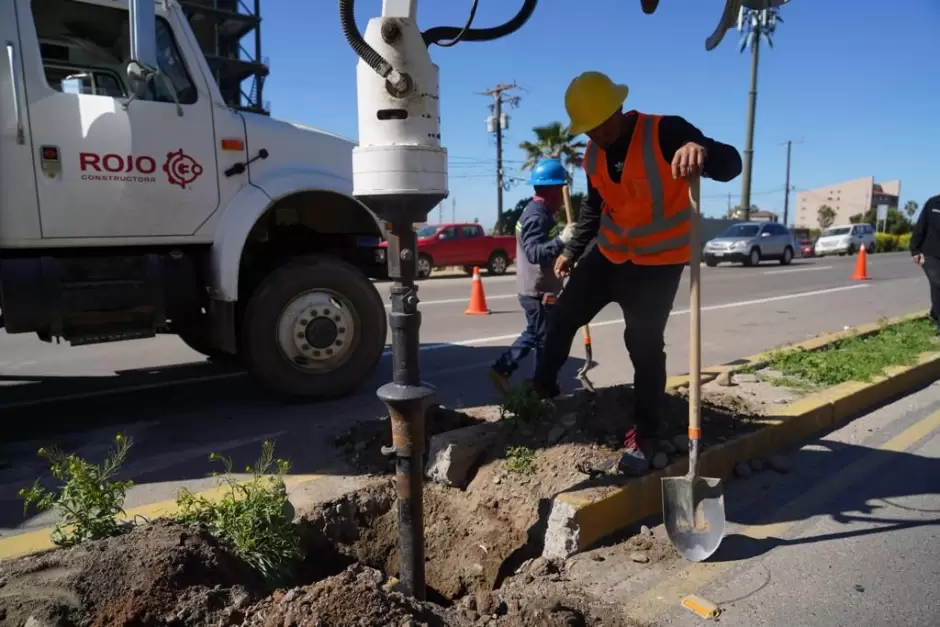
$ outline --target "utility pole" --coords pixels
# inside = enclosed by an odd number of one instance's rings
[[[740,43],[740,53],[750,46],[751,50],[751,71],[747,117],[746,147],[744,152],[741,201],[745,221],[749,220],[751,203],[751,184],[753,164],[753,142],[755,123],[760,40],[764,38],[771,47],[773,47],[772,36],[775,31],[777,22],[783,22],[776,7],[757,11],[741,7],[738,20],[738,29],[745,33]]]
[[[486,90],[479,94],[492,97],[495,101],[490,105],[491,115],[486,119],[487,132],[496,134],[496,153],[497,215],[496,230],[501,227],[503,219],[503,193],[506,189],[502,161],[502,132],[509,129],[509,116],[503,112],[503,105],[518,106],[519,97],[515,96],[504,97],[505,93],[518,87],[514,80],[511,84],[501,83],[494,87]]]
[[[456,198],[454,195],[452,198],[452,222],[456,222]]]
[[[804,143],[800,140],[788,140],[779,145],[787,144],[787,150],[785,184],[784,213],[784,226],[788,226],[788,219],[789,197],[791,189],[790,181],[791,161],[791,150],[794,143],[799,144]]]

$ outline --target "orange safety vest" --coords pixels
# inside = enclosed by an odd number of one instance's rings
[[[638,116],[619,183],[614,183],[609,176],[605,152],[592,142],[588,142],[583,159],[583,166],[589,180],[604,201],[597,242],[597,246],[605,257],[613,263],[619,264],[630,261],[639,265],[662,265],[687,263],[691,257],[689,241],[692,212],[689,196],[689,186],[685,179],[673,179],[670,164],[662,156],[659,145],[659,124],[662,116],[632,112]]]

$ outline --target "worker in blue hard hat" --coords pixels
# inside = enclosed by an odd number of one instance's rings
[[[502,393],[509,392],[509,382],[520,361],[533,351],[536,361],[543,346],[549,316],[564,282],[553,271],[555,262],[573,233],[574,225],[568,223],[557,237],[550,235],[557,225],[555,216],[564,206],[563,188],[568,184],[568,173],[559,159],[543,159],[533,169],[529,183],[534,189],[534,195],[520,215],[516,224],[516,283],[518,299],[525,315],[526,325],[524,330],[505,353],[498,358],[491,368],[490,378]]]

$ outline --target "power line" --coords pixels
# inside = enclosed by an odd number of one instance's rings
[[[509,116],[503,113],[503,104],[514,107],[518,106],[520,98],[516,96],[506,96],[505,93],[518,88],[514,80],[511,84],[501,83],[494,87],[481,92],[480,95],[491,96],[494,102],[490,106],[491,115],[487,119],[487,132],[495,133],[496,139],[497,209],[497,228],[502,224],[503,212],[503,192],[505,188],[502,154],[502,137],[503,131],[509,128]]]

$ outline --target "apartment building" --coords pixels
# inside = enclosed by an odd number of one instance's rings
[[[819,209],[824,205],[831,207],[836,213],[834,224],[847,224],[852,216],[862,213],[881,204],[897,207],[899,203],[902,182],[898,180],[876,183],[873,177],[865,177],[797,193],[794,226],[804,228],[819,228]]]

